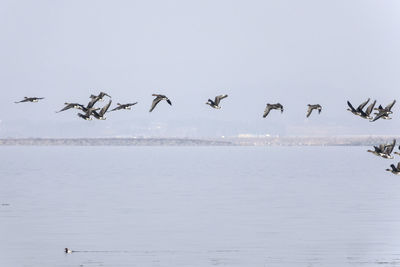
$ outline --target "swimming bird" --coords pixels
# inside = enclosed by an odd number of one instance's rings
[[[321,105],[317,104],[314,105],[308,104],[308,108],[306,117],[308,118],[311,114],[314,109],[317,109],[319,114],[321,113],[322,109]]]
[[[15,103],[31,102],[37,102],[42,99],[44,99],[44,97],[24,97],[24,99],[20,101],[14,102]]]
[[[400,161],[397,165],[396,167],[394,164],[392,164],[390,165],[391,169],[387,169],[385,170],[391,172],[396,175],[400,175]]]
[[[98,113],[94,110],[93,110],[92,114],[96,119],[105,120],[104,114],[106,113],[110,106],[112,102],[112,100],[109,100],[108,104],[103,107]]]
[[[263,118],[264,118],[269,114],[270,110],[275,109],[280,110],[282,114],[283,112],[283,106],[279,103],[273,104],[269,104],[269,102],[266,106],[266,107],[263,114]]]
[[[83,110],[86,108],[82,105],[77,103],[66,103],[68,102],[64,103],[65,107],[58,111],[55,112],[57,113],[73,108]]]
[[[149,111],[150,112],[154,111],[153,110],[160,101],[165,100],[166,100],[169,105],[172,105],[171,101],[164,95],[158,94],[152,94],[152,96],[156,96],[157,97],[153,100],[152,105]]]
[[[209,105],[213,108],[218,109],[222,108],[219,105],[220,101],[225,98],[229,96],[227,95],[220,95],[215,97],[214,101],[210,99],[209,98],[207,102],[205,103]]]
[[[131,108],[131,106],[135,105],[139,102],[134,102],[136,103],[131,103],[123,104],[117,103],[117,107],[116,107],[113,109],[107,112],[109,112],[123,109],[128,110],[132,109]]]
[[[65,250],[65,253],[70,254],[73,252],[73,251],[68,248],[65,248],[64,252]]]

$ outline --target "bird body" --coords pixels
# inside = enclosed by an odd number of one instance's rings
[[[385,170],[391,172],[396,175],[400,175],[400,161],[397,165],[396,167],[394,164],[392,164],[390,165],[391,169],[387,169]]]
[[[220,101],[225,98],[229,96],[227,95],[220,95],[215,97],[214,101],[210,99],[209,98],[207,102],[206,103],[206,104],[211,106],[213,108],[217,109],[221,109],[221,107],[219,105]]]
[[[93,113],[94,112],[100,109],[101,108],[89,108],[85,113],[85,114],[80,113],[76,114],[83,119],[88,120],[92,120],[91,116]]]

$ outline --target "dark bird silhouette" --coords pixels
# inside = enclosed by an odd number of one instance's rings
[[[131,103],[123,104],[117,103],[117,107],[116,107],[113,109],[108,112],[120,110],[122,109],[129,110],[131,109],[131,106],[135,105],[139,102],[134,102],[136,103]]]
[[[95,119],[105,120],[104,114],[106,113],[110,106],[112,102],[112,100],[109,100],[108,104],[106,105],[98,112],[94,110],[92,113],[93,117],[97,118]]]
[[[64,103],[65,107],[58,111],[55,112],[57,113],[73,108],[83,110],[86,108],[82,105],[77,103]]]
[[[361,103],[357,108],[356,110],[348,100],[347,103],[349,107],[347,110],[351,112],[355,115],[359,116],[363,111],[362,109],[365,107],[370,100],[370,98],[368,98],[365,102]]]
[[[318,110],[318,114],[320,114],[322,110],[322,109],[321,105],[317,104],[314,105],[308,104],[308,108],[306,117],[308,118],[311,114],[314,109]]]
[[[80,113],[76,114],[83,119],[88,120],[92,120],[91,116],[95,110],[96,111],[100,109],[101,108],[89,108],[89,110],[88,108],[84,114]]]
[[[400,161],[397,165],[396,167],[394,164],[392,164],[390,165],[391,169],[387,169],[385,170],[391,172],[396,175],[400,175]]]
[[[229,96],[227,95],[220,95],[215,97],[214,101],[210,99],[209,98],[207,102],[205,103],[209,105],[213,108],[218,109],[222,108],[219,105],[220,101],[225,98]]]
[[[384,108],[380,105],[378,106],[380,107],[373,109],[378,111],[378,112],[373,114],[377,115],[371,120],[369,121],[373,122],[381,118],[387,120],[392,119],[388,116],[393,113],[391,110],[394,105],[396,102],[396,100],[393,101],[393,102],[389,104]]]
[[[152,94],[152,96],[156,96],[157,97],[153,100],[152,105],[149,111],[150,112],[154,111],[153,110],[160,101],[165,100],[166,100],[169,105],[172,105],[171,101],[164,95],[158,94]]]
[[[374,146],[374,150],[368,150],[366,151],[372,153],[375,155],[384,158],[389,159],[393,159],[393,157],[391,154],[396,144],[396,141],[395,138],[391,144],[381,144],[378,146]]]
[[[18,101],[13,103],[17,103],[32,102],[38,102],[40,100],[45,98],[43,97],[24,97],[24,99],[20,101]]]
[[[282,114],[284,110],[282,105],[279,103],[275,103],[277,104],[267,104],[263,114],[264,119],[267,116],[272,109],[276,109],[281,111]]]
[[[111,96],[106,93],[102,92],[100,92],[98,96],[92,95],[90,96],[91,100],[86,107],[88,109],[93,107],[96,102],[101,101],[103,100],[104,96],[107,96],[111,98]]]

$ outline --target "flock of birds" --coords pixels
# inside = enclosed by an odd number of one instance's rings
[[[396,145],[396,141],[395,139],[391,142],[393,143],[382,144],[375,146],[373,146],[374,150],[367,150],[367,152],[369,152],[379,157],[387,159],[393,159],[394,157],[392,153]],[[396,167],[393,163],[389,166],[392,167],[385,170],[388,171],[396,175],[400,175],[400,163],[399,161]],[[395,151],[394,154],[400,155],[400,152]],[[400,151],[400,145],[398,148],[399,148]]]
[[[120,110],[130,110],[132,106],[136,105],[138,102],[122,104],[118,103],[113,109],[109,110],[112,102],[111,96],[101,91],[98,95],[90,95],[90,100],[87,105],[76,103],[64,103],[65,106],[60,110],[57,113],[72,109],[77,109],[81,111],[76,115],[85,120],[92,120],[93,117],[99,120],[106,120],[105,113]],[[396,99],[385,107],[379,105],[376,109],[375,106],[377,101],[375,100],[367,106],[370,100],[370,97],[356,108],[348,101],[347,102],[349,108],[347,110],[355,115],[373,122],[379,119],[383,119],[387,120],[391,119],[390,115],[393,113],[391,110],[396,102]],[[393,159],[392,153],[396,144],[396,140],[393,140],[393,142],[388,144],[381,144],[377,146],[374,146],[374,150],[367,150],[377,156],[388,159]],[[164,100],[170,105],[172,106],[172,102],[167,96],[160,94],[151,94],[155,97],[152,102],[149,112],[152,112],[159,103]],[[220,105],[222,100],[228,97],[228,95],[224,94],[215,97],[214,100],[210,99],[204,104],[206,104],[215,109],[221,109]],[[279,103],[273,104],[268,103],[265,108],[263,115],[264,118],[268,116],[272,110],[278,110],[283,114],[284,109],[282,104]],[[319,104],[308,104],[306,115],[307,119],[311,115],[314,110],[318,111],[318,115],[322,110],[322,106]],[[387,171],[400,176],[400,161],[395,167],[394,163],[390,165],[391,169],[386,169]],[[22,100],[14,103],[35,102],[44,99],[43,97],[25,97]],[[109,98],[109,102],[102,107],[95,107],[96,102],[103,101],[105,97]],[[394,152],[394,154],[400,155],[400,152]]]
[[[125,109],[131,109],[131,106],[135,105],[139,102],[123,104],[117,103],[116,107],[108,111],[112,103],[111,96],[101,91],[98,95],[90,95],[90,101],[86,106],[78,103],[64,103],[65,105],[58,113],[72,108],[81,110],[83,113],[76,114],[81,118],[87,120],[91,120],[91,117],[102,120],[106,119],[104,114],[107,112]],[[355,115],[373,122],[379,119],[391,119],[389,115],[393,113],[391,110],[397,100],[395,100],[384,108],[380,105],[375,109],[376,100],[369,105],[364,111],[364,107],[369,103],[370,99],[369,97],[365,102],[361,103],[356,109],[348,100],[347,103],[350,108],[346,109]],[[153,111],[157,104],[164,100],[170,105],[172,105],[171,101],[167,96],[159,94],[151,94],[155,97],[150,108],[149,112]],[[229,96],[225,94],[216,96],[213,100],[209,98],[206,104],[215,109],[221,109],[220,103],[222,99],[226,98]],[[264,118],[268,116],[271,110],[279,110],[283,114],[284,109],[282,104],[279,103],[273,104],[268,103],[265,108],[263,115]],[[319,115],[321,112],[323,107],[319,104],[308,104],[306,115],[307,119],[312,114],[313,110],[317,110]],[[41,97],[24,97],[24,99],[14,103],[33,102],[37,102],[45,98]],[[93,106],[99,101],[103,101],[105,96],[110,98],[109,102],[101,108],[95,107]],[[371,113],[375,110],[375,113]]]

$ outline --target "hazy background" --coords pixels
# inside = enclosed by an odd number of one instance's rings
[[[245,134],[319,135],[354,134],[398,134],[397,103],[393,120],[370,123],[347,112],[346,99],[357,105],[369,96],[384,105],[399,97],[400,71],[400,1],[316,1],[311,0],[295,1],[96,1],[4,1],[0,1],[0,121],[0,137],[168,136],[197,137]],[[65,101],[87,104],[90,94],[95,94],[103,90],[112,96],[113,104],[138,101],[133,110],[110,113],[106,121],[85,121],[77,117],[75,109],[56,114]],[[164,93],[172,100],[173,106],[162,103],[151,113],[147,112],[152,102],[151,93]],[[265,120],[261,117],[267,102],[281,102],[285,108],[285,113],[273,112]],[[204,104],[208,98],[224,93],[230,95],[222,102],[222,110],[214,110]],[[320,116],[312,115],[309,119],[305,118],[306,106],[318,102],[324,107]],[[25,96],[42,96],[47,98],[39,103],[13,104]]]

